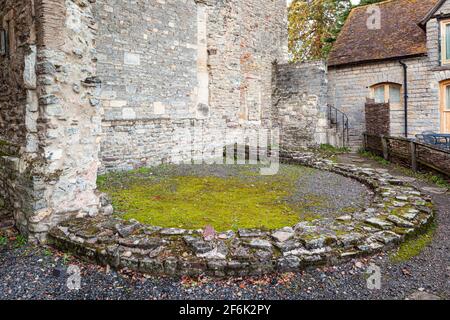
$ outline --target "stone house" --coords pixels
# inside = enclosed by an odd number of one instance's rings
[[[390,121],[388,134],[396,136],[405,136],[412,138],[417,134],[427,131],[450,133],[450,37],[450,1],[442,0],[389,0],[374,5],[355,8],[351,13],[329,57],[328,64],[328,102],[349,115],[350,121],[350,143],[355,148],[361,146],[362,134],[366,130],[365,105],[367,97],[378,103],[389,103],[389,117]]]

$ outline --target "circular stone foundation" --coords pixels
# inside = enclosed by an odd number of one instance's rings
[[[392,176],[384,170],[376,170],[341,164],[318,158],[313,154],[296,153],[285,156],[284,161],[293,165],[281,165],[279,176],[261,177],[256,167],[241,166],[165,167],[141,170],[132,174],[119,174],[100,178],[99,184],[102,190],[111,193],[117,215],[74,219],[62,223],[49,232],[50,242],[61,249],[70,251],[80,257],[118,268],[126,268],[150,274],[183,275],[205,274],[215,276],[254,275],[272,272],[296,271],[311,265],[336,263],[342,260],[372,253],[391,247],[415,232],[430,221],[433,216],[431,200],[402,180]],[[104,199],[105,213],[111,205]],[[183,202],[190,210],[183,211]],[[188,219],[173,220],[188,215]]]
[[[255,228],[273,230],[288,226],[292,226],[300,222],[340,216],[360,211],[370,203],[373,192],[364,185],[355,180],[334,173],[297,165],[281,165],[276,175],[260,175],[261,167],[254,165],[167,165],[117,174],[110,174],[99,177],[99,189],[110,196],[117,215],[127,220],[134,219],[141,223],[168,228],[203,229],[207,226],[211,226],[217,231],[223,231]]]

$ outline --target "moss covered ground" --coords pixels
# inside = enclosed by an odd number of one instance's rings
[[[273,176],[261,176],[257,166],[242,165],[238,166],[174,166],[167,165],[149,169],[148,168],[122,173],[112,173],[100,176],[98,181],[99,189],[111,196],[116,213],[126,219],[135,219],[143,223],[165,227],[174,227],[190,229],[202,228],[209,224],[219,231],[253,228],[273,229],[295,225],[298,221],[312,220],[320,217],[316,209],[327,205],[331,201],[322,195],[310,194],[301,196],[295,195],[298,182],[302,177],[314,175],[314,170],[307,167],[282,165],[278,174]]]

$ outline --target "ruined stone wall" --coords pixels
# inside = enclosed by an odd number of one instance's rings
[[[192,158],[202,154],[204,145],[226,145],[225,137],[239,136],[239,131],[244,128],[271,127],[271,82],[274,62],[286,60],[286,6],[284,0],[270,1],[226,1],[218,0],[196,1],[192,0],[182,1],[170,0],[165,2],[150,0],[132,2],[98,0],[96,4],[95,15],[100,28],[96,48],[98,55],[97,71],[102,83],[101,99],[105,112],[102,125],[104,133],[101,150],[102,170],[129,169]],[[203,143],[189,142],[186,136],[192,136]]]
[[[96,24],[92,14],[92,1],[84,0],[41,0],[36,2],[38,43],[36,72],[38,81],[39,107],[38,129],[39,135],[39,153],[31,165],[35,192],[38,196],[33,205],[33,213],[25,219],[16,219],[23,229],[27,229],[35,238],[42,240],[50,227],[73,216],[95,215],[99,208],[99,200],[96,194],[96,178],[99,164],[98,157],[101,128],[100,124],[102,111],[99,102],[100,90],[96,76],[95,55],[94,45],[96,34]]]
[[[390,82],[402,85],[402,102],[397,109],[390,108],[391,136],[404,136],[403,73],[403,69],[397,60],[385,62],[370,63],[352,66],[329,68],[329,103],[348,114],[350,125],[350,142],[353,147],[360,147],[362,143],[362,134],[365,130],[365,115],[364,108],[366,100],[370,95],[370,87],[379,83]],[[408,108],[408,132],[410,138],[426,130],[439,130],[439,90],[435,75],[428,57],[419,57],[402,60],[408,65],[408,89],[409,93]]]
[[[102,211],[96,187],[96,180],[102,159],[103,169],[126,169],[188,159],[209,155],[204,145],[213,145],[222,147],[246,135],[242,129],[270,127],[271,87],[273,64],[286,59],[286,8],[284,0],[270,1],[175,0],[161,1],[24,0],[20,1],[0,1],[0,18],[3,25],[6,17],[14,26],[11,30],[11,58],[1,57],[0,130],[1,143],[0,176],[0,211],[13,214],[18,228],[33,240],[45,242],[48,229],[60,222],[73,217],[93,216]]]
[[[303,147],[313,147],[323,143],[327,143],[327,119],[326,115],[327,107],[327,73],[325,64],[322,62],[309,62],[311,63],[289,64],[284,64],[278,65],[274,78],[273,117],[280,128],[281,136],[281,148],[291,151]]]
[[[21,232],[35,241],[45,241],[47,231],[54,225],[73,216],[95,215],[99,209],[99,201],[96,191],[96,179],[99,163],[98,158],[101,127],[100,123],[102,110],[99,101],[100,88],[96,79],[94,42],[96,31],[96,25],[91,12],[92,0],[26,0],[20,1],[3,1],[0,8],[5,8],[9,20],[11,45],[10,57],[0,57],[2,72],[0,80],[8,94],[8,102],[1,101],[1,125],[0,136],[6,140],[2,142],[0,165],[0,194],[5,212],[13,215],[17,226]],[[0,10],[0,18],[5,22],[4,12]]]
[[[36,36],[34,26],[35,15],[32,0],[1,0],[0,5],[0,28],[6,31],[8,36],[7,51],[0,56],[0,215],[18,215],[31,211],[32,192],[31,181],[26,171],[25,159],[31,156],[36,150],[36,133],[37,129],[36,122],[37,114],[36,77],[34,71],[36,56]]]
[[[0,55],[0,140],[19,145],[24,145],[27,131],[25,127],[27,92],[27,88],[35,87],[35,79],[30,79],[25,72],[25,63],[26,57],[30,54],[33,48],[29,46],[35,42],[35,35],[33,29],[33,18],[31,0],[0,0],[0,29],[7,30],[9,37],[9,52],[4,55]]]

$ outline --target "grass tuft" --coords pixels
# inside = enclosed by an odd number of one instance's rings
[[[436,222],[432,222],[425,232],[407,240],[401,244],[395,253],[390,256],[391,261],[395,263],[400,263],[408,261],[414,257],[419,255],[433,240],[434,236],[436,232],[437,226]]]

